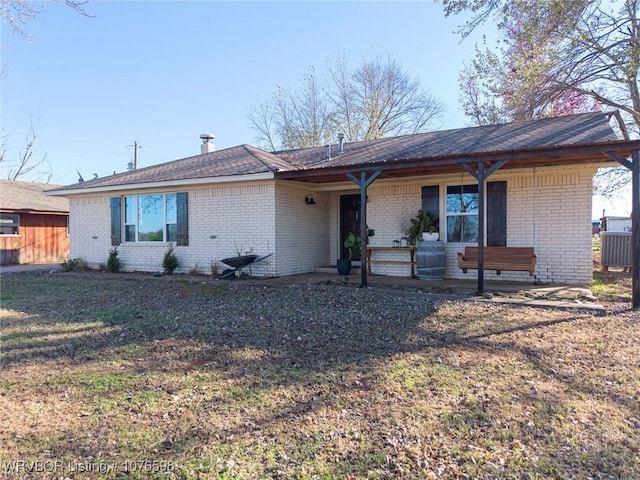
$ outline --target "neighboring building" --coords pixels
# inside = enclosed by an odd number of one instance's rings
[[[630,217],[609,216],[601,217],[601,230],[608,232],[631,232],[632,228],[632,221]]]
[[[314,271],[318,267],[333,265],[342,253],[342,243],[349,231],[360,231],[361,198],[366,198],[366,224],[376,231],[368,245],[391,247],[402,235],[418,208],[426,208],[439,214],[440,236],[446,247],[446,277],[475,279],[477,271],[461,272],[455,255],[467,245],[477,245],[480,225],[480,192],[486,191],[485,245],[534,247],[538,259],[534,278],[524,272],[484,272],[487,279],[587,284],[592,280],[591,210],[592,180],[597,167],[615,164],[610,155],[627,156],[640,147],[640,141],[625,142],[616,138],[605,113],[593,113],[531,121],[451,130],[304,149],[271,153],[246,145],[216,151],[205,135],[200,155],[56,189],[52,194],[70,198],[71,258],[81,257],[94,267],[105,262],[112,245],[118,245],[123,270],[158,271],[169,244],[173,244],[180,263],[179,271],[185,272],[197,267],[202,272],[210,272],[210,265],[238,253],[274,254],[250,269],[256,276],[283,276]],[[408,276],[410,266],[402,264],[404,251],[385,252],[387,262],[373,264],[373,274]],[[363,191],[353,180],[372,182]]]
[[[69,255],[69,236],[68,232],[69,202],[66,198],[58,198],[45,195],[44,191],[56,187],[56,185],[6,180],[0,180],[0,263],[4,265],[13,264],[63,262]]]

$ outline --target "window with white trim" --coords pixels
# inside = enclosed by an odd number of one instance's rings
[[[177,228],[176,193],[169,194],[152,194],[124,197],[124,242],[176,242]]]
[[[446,195],[446,213],[447,235],[447,242],[453,243],[457,242],[470,243],[478,242],[478,211],[479,207],[478,196],[478,184],[473,185],[451,185],[447,186]]]

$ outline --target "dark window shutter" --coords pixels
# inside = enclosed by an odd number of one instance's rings
[[[507,232],[507,221],[506,217],[507,201],[507,185],[506,181],[500,181],[496,182],[487,182],[487,246],[506,246]]]
[[[178,192],[176,195],[177,219],[177,231],[176,242],[177,246],[188,246],[189,241],[188,234],[188,207],[187,192]]]
[[[111,221],[111,245],[120,245],[121,241],[122,220],[121,211],[121,204],[122,202],[121,197],[110,197]]]
[[[439,217],[439,185],[433,186],[422,186],[422,209],[438,219]]]

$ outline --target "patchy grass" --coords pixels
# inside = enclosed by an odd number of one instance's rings
[[[599,234],[592,237],[593,263],[594,268],[593,277],[593,282],[591,286],[592,293],[602,301],[627,302],[631,300],[632,296],[632,276],[630,272],[625,272],[623,268],[610,268],[609,271],[601,271],[600,242]]]
[[[594,272],[594,277],[591,289],[595,296],[602,300],[609,301],[620,301],[627,302],[631,301],[632,295],[632,278],[631,273],[620,271],[616,272]]]
[[[598,317],[588,313],[436,299],[425,295],[328,285],[272,287],[231,282],[187,282],[145,275],[61,274],[3,275],[0,341],[0,445],[0,478],[141,479],[326,479],[341,478],[400,479],[516,478],[520,479],[635,478],[640,467],[640,317],[623,302],[607,304],[610,314]]]

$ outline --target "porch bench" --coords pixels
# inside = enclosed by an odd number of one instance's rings
[[[501,271],[524,271],[528,272],[530,276],[534,275],[535,266],[537,259],[533,247],[484,247],[484,270],[496,270],[497,275],[501,275]],[[478,269],[478,247],[466,246],[464,253],[458,251],[458,266],[466,274],[468,269]]]

